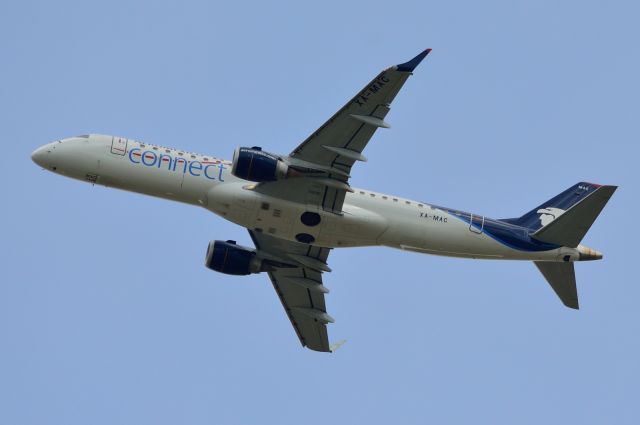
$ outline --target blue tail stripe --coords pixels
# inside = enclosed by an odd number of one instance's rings
[[[500,221],[525,227],[533,231],[540,229],[542,226],[541,212],[549,208],[557,208],[565,211],[595,191],[601,185],[585,182],[580,182],[571,187],[553,198],[518,218],[504,219]]]
[[[546,251],[559,248],[559,245],[551,244],[538,241],[529,237],[529,230],[525,228],[485,217],[484,225],[482,229],[482,232],[496,241],[512,249],[528,252],[533,252]],[[470,214],[458,211],[449,210],[450,214],[476,229],[481,230],[481,226],[475,222],[471,225],[471,218]]]

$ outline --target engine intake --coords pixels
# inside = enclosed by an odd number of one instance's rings
[[[231,172],[233,175],[242,179],[255,182],[263,182],[279,180],[287,177],[289,167],[277,156],[267,152],[263,152],[261,148],[257,147],[247,148],[249,147],[239,147],[234,151],[233,162]]]
[[[207,251],[205,261],[205,266],[210,269],[226,274],[235,275],[247,275],[263,271],[263,261],[257,258],[255,251],[245,247],[236,245],[235,241],[223,241],[218,240],[210,242]]]

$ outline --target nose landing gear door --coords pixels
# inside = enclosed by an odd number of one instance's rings
[[[125,155],[128,141],[128,139],[116,137],[112,137],[111,153],[114,154],[123,156]]]

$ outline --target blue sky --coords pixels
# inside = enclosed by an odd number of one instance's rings
[[[405,423],[634,424],[640,422],[640,321],[634,247],[639,236],[633,215],[638,209],[639,11],[636,2],[376,2],[126,2],[20,1],[0,4],[0,121],[3,135],[0,173],[4,182],[0,298],[0,424],[246,424]],[[370,161],[354,169],[352,185],[497,217],[518,216],[582,179],[621,186],[583,242],[605,253],[604,261],[576,265],[582,310],[564,309],[532,264],[521,262],[484,262],[425,256],[381,248],[336,250],[330,258],[334,272],[326,276],[332,340],[349,340],[335,355],[302,350],[266,276],[230,277],[207,270],[202,262],[209,239],[233,239],[249,244],[247,232],[201,209],[73,181],[42,171],[29,160],[31,150],[52,140],[90,132],[112,134],[229,158],[237,145],[260,145],[269,151],[287,153],[311,133],[383,68],[407,60],[428,46],[434,49],[407,83],[387,117],[393,128],[378,132],[366,151]]]

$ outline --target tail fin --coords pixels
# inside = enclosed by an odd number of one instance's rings
[[[541,241],[571,247],[577,247],[582,239],[615,191],[616,186],[601,186],[595,190],[552,221],[541,228],[530,236]]]
[[[503,220],[533,230],[532,237],[541,241],[564,246],[576,247],[580,242],[607,202],[616,190],[617,186],[605,186],[584,182],[580,182],[519,218]]]
[[[573,186],[520,218],[506,221],[528,227],[532,230],[531,237],[543,242],[551,243],[562,246],[577,247],[580,254],[580,260],[588,260],[601,259],[603,255],[596,251],[586,247],[578,245],[615,191],[617,186],[605,186],[582,182]],[[574,262],[551,262],[533,261],[565,306],[575,309],[579,308],[574,267]]]
[[[534,261],[534,263],[543,275],[565,306],[575,309],[579,309],[578,297],[577,292],[575,275],[573,262],[550,262]]]

